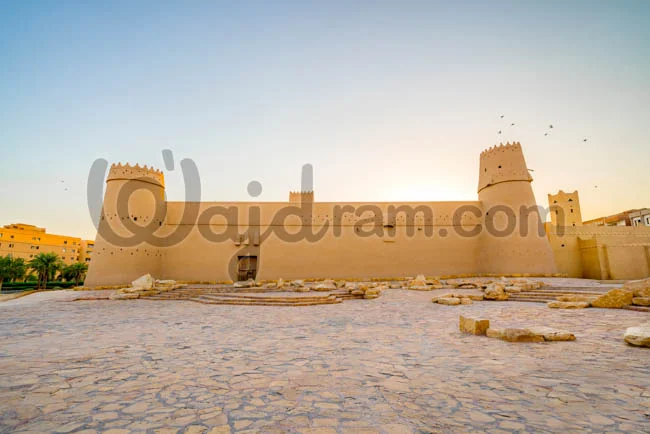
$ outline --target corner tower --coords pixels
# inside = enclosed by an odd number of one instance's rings
[[[85,284],[89,286],[118,285],[129,283],[144,274],[160,275],[160,261],[162,254],[161,246],[156,245],[153,239],[153,233],[163,225],[166,210],[165,199],[164,174],[160,171],[152,168],[119,164],[112,164],[107,177],[103,203],[94,250],[94,259],[90,265]]]
[[[507,274],[552,274],[557,272],[551,248],[545,233],[539,210],[536,204],[531,185],[533,179],[527,167],[520,142],[514,142],[493,147],[482,152],[480,156],[478,195],[483,207],[483,224],[480,243],[479,266],[482,273]]]
[[[548,202],[551,218],[551,224],[554,226],[582,226],[582,219],[579,198],[577,190],[572,193],[566,193],[561,190],[555,195],[548,194]]]

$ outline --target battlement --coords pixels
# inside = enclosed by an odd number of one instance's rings
[[[522,148],[520,142],[508,142],[505,144],[501,143],[498,145],[493,146],[481,152],[480,157],[488,156],[491,154],[508,151],[517,151],[521,152]]]
[[[480,167],[478,191],[490,186],[504,182],[519,181],[531,182],[533,179],[526,165],[521,145],[519,142],[507,143],[505,145],[502,143],[487,149],[480,154]]]
[[[136,179],[145,182],[149,182],[164,187],[164,175],[162,171],[154,169],[153,167],[147,167],[147,165],[141,166],[138,164],[132,166],[128,163],[124,164],[118,163],[116,164],[112,164],[108,176],[107,181],[118,180],[132,180]]]
[[[314,203],[314,191],[299,191],[295,192],[289,192],[289,203]]]
[[[549,205],[552,205],[554,201],[555,203],[565,202],[579,202],[578,191],[576,190],[573,192],[564,192],[563,190],[559,190],[557,194],[548,194]]]

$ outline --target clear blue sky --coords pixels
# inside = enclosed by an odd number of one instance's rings
[[[87,172],[96,157],[164,167],[160,150],[171,148],[177,159],[194,158],[202,174],[203,200],[248,200],[246,184],[257,179],[265,186],[259,200],[286,201],[289,190],[299,188],[302,163],[314,164],[316,200],[476,200],[479,152],[501,140],[521,140],[530,168],[534,169],[537,203],[546,204],[546,192],[579,189],[585,219],[650,204],[650,1],[478,1],[474,2],[396,1],[259,2],[213,1],[5,1],[0,4],[0,224],[23,222],[47,227],[49,231],[95,238],[85,199]],[[182,177],[178,170],[166,174],[170,200],[183,200]],[[556,127],[545,137],[550,123]]]

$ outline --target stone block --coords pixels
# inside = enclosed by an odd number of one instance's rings
[[[587,308],[591,305],[587,302],[577,301],[572,302],[570,301],[563,302],[565,301],[553,301],[546,304],[549,308],[566,309],[578,309]]]
[[[628,282],[623,285],[622,289],[630,291],[633,293],[634,297],[650,297],[650,278],[645,279],[633,281]]]
[[[476,319],[465,317],[461,315],[459,318],[459,328],[461,332],[477,335],[485,335],[489,327],[489,320],[485,319]]]
[[[632,303],[633,305],[642,306],[650,306],[650,297],[635,297],[632,299]]]
[[[601,308],[621,308],[628,305],[632,304],[633,292],[628,290],[620,289],[614,289],[609,291],[605,294],[596,298],[596,299],[591,302],[591,306]]]
[[[534,333],[528,329],[524,329],[510,328],[500,329],[488,328],[485,334],[489,337],[496,338],[509,342],[529,342],[533,343],[540,342],[544,342],[545,340],[543,336]]]
[[[533,333],[539,335],[543,337],[545,341],[572,341],[576,339],[574,334],[570,332],[549,327],[543,326],[535,326],[526,328]]]
[[[438,304],[453,306],[459,305],[461,302],[459,298],[451,297],[441,297],[436,299]]]
[[[650,347],[650,323],[646,323],[639,326],[627,328],[624,334],[624,338],[625,342],[633,346]]]
[[[571,294],[567,295],[563,295],[556,297],[556,300],[563,302],[585,302],[589,303],[594,300],[598,296],[580,295]]]

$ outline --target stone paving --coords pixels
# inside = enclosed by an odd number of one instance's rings
[[[107,432],[113,434],[133,432],[189,433],[272,432],[319,433],[382,433],[567,431],[572,432],[650,432],[650,350],[626,345],[622,337],[625,328],[650,321],[650,314],[623,310],[589,309],[570,311],[548,309],[545,305],[525,302],[477,302],[472,305],[451,307],[430,303],[434,293],[391,289],[375,300],[350,300],[341,304],[304,307],[221,306],[179,301],[127,300],[121,301],[62,301],[80,295],[69,291],[32,295],[0,304],[0,432]],[[458,315],[489,318],[494,326],[546,325],[572,331],[578,339],[574,342],[514,343],[459,333]]]

